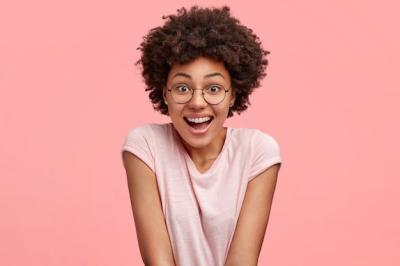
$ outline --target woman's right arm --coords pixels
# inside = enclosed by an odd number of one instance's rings
[[[124,151],[122,156],[127,176],[129,192],[136,230],[137,237],[142,260],[146,266],[175,266],[173,254],[167,229],[164,218],[155,174],[144,162],[130,152]]]

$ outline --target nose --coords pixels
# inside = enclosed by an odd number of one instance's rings
[[[202,89],[194,89],[193,95],[191,99],[188,103],[189,106],[194,107],[203,107],[207,106],[207,103],[203,97],[202,93]]]

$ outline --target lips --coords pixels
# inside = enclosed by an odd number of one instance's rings
[[[191,126],[203,124],[207,124],[211,123],[211,121],[215,118],[211,116],[209,116],[196,118],[192,117],[186,117],[186,115],[183,119],[187,122],[186,123],[190,125]]]
[[[215,116],[207,114],[202,115],[196,114],[192,114],[194,115],[185,115],[184,118],[188,117],[193,118],[198,118],[209,117],[213,118]]]
[[[208,122],[207,120],[208,125],[212,121],[214,117],[213,115],[205,114],[200,114],[202,115],[196,114],[188,114],[190,115],[186,115],[183,117],[186,122],[191,126],[196,123],[194,123],[188,120],[188,118],[206,118],[210,117],[211,118]]]
[[[186,123],[188,126],[189,131],[193,134],[197,135],[199,134],[203,134],[207,131],[210,126],[211,122],[215,119],[214,118],[213,116],[209,116],[205,115],[207,116],[202,116],[198,117],[194,116],[185,116],[184,119]],[[206,120],[204,119],[207,118],[209,117],[212,119]],[[189,119],[191,120],[193,121],[189,121]],[[204,122],[201,121],[205,120],[204,121]]]

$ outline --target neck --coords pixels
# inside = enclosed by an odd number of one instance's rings
[[[186,143],[183,139],[181,139],[184,146],[187,152],[191,158],[194,162],[202,163],[206,163],[206,162],[215,160],[217,158],[221,151],[223,147],[226,138],[227,132],[227,128],[223,127],[220,131],[220,132],[212,142],[208,145],[204,147],[200,148],[196,148],[192,147]]]

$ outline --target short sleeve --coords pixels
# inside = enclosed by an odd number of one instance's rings
[[[139,127],[130,130],[128,133],[123,144],[121,152],[128,151],[135,155],[140,159],[148,166],[150,167],[153,172],[155,172],[154,162],[154,158],[151,145],[152,141],[152,135],[151,128],[147,125]]]
[[[280,152],[280,148],[278,142],[270,135],[263,132],[257,129],[251,141],[250,154],[250,165],[248,182],[257,176],[270,167],[275,164],[282,163]]]

